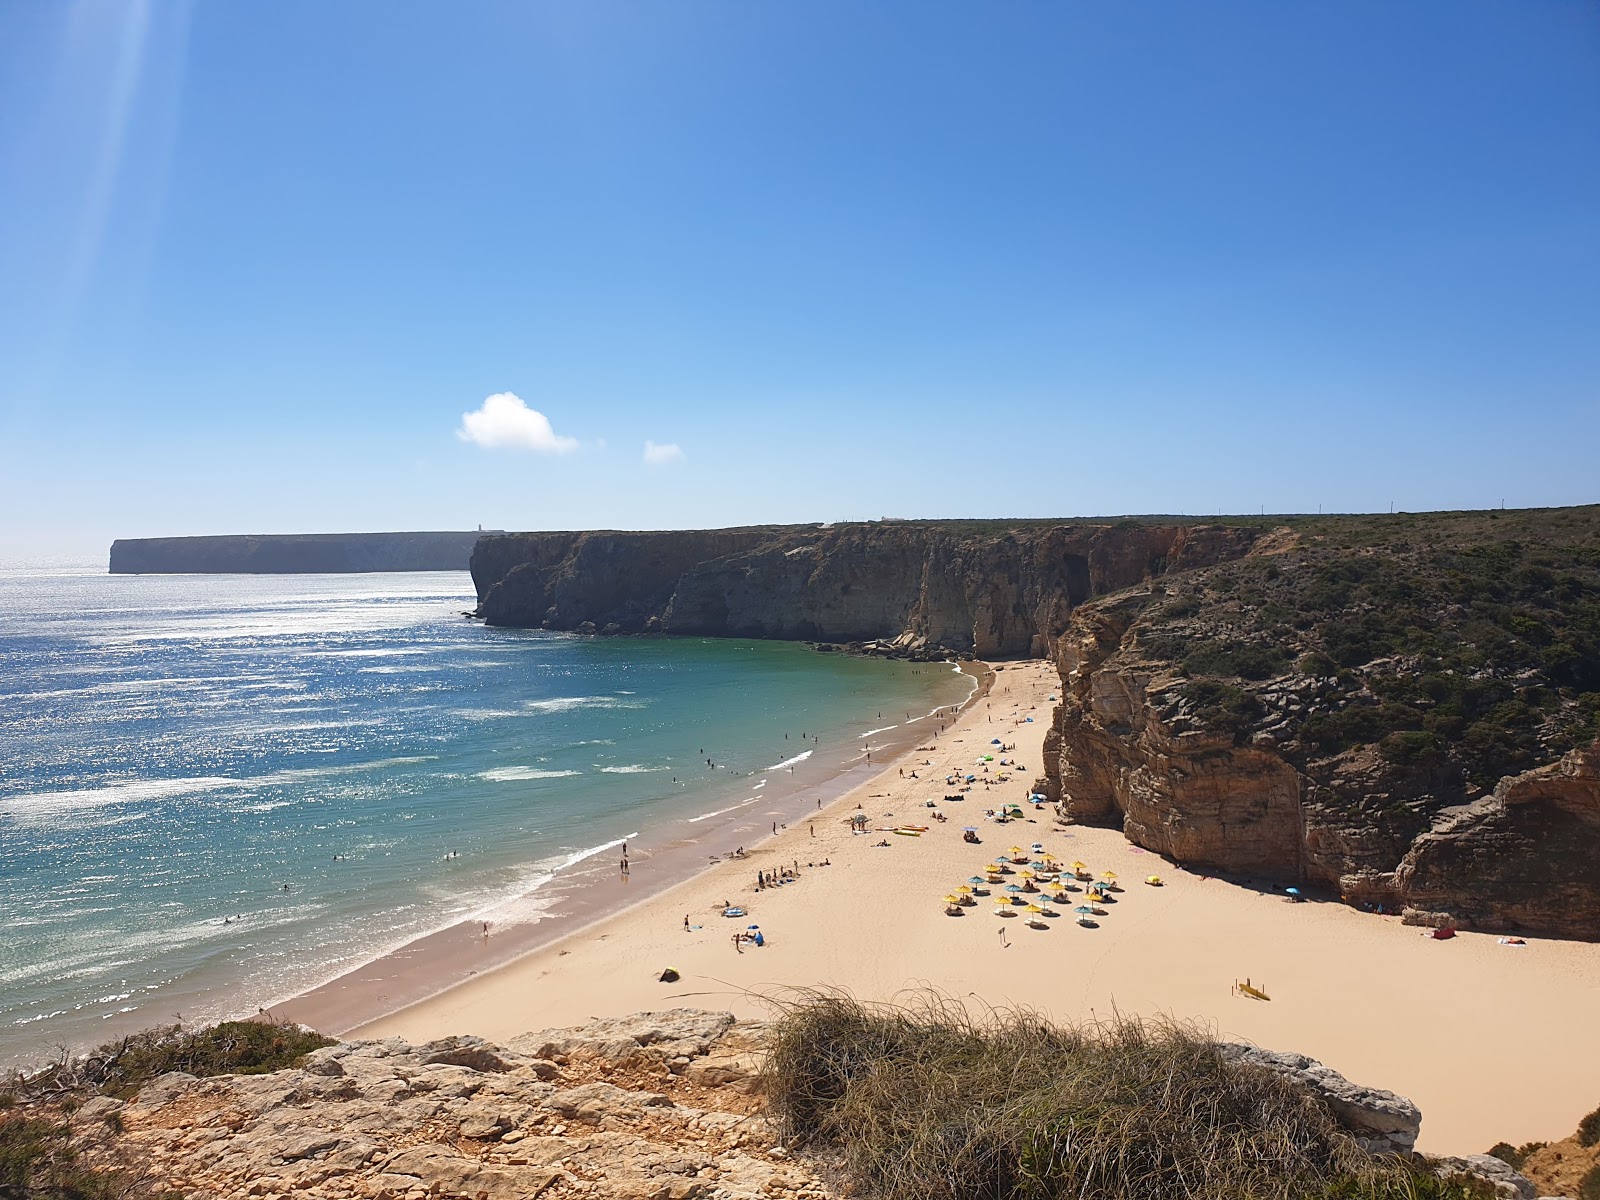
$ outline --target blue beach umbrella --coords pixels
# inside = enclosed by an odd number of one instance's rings
[[[967,882],[970,884],[983,884],[987,882],[986,878],[982,876],[974,876],[969,878]]]
[[[1014,893],[1020,893],[1024,891],[1023,887],[1017,884],[1011,884],[1006,886],[1005,890]]]
[[[1096,912],[1091,906],[1078,906],[1075,910],[1078,914],[1087,915],[1092,915]]]
[[[999,745],[1003,744],[1001,739],[996,738],[991,740],[991,745]]]

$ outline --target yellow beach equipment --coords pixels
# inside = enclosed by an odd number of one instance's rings
[[[1145,878],[1145,882],[1149,885],[1156,886],[1163,886],[1163,882],[1160,876],[1154,875]]]
[[[1116,873],[1108,870],[1102,873],[1102,879],[1109,881],[1115,881],[1118,877]]]
[[[1080,861],[1074,861],[1071,865],[1075,871],[1080,871],[1086,869],[1086,864]]]

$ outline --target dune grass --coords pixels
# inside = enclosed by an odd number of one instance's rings
[[[954,1001],[928,996],[908,1007],[867,1006],[835,993],[808,993],[785,1007],[775,1025],[764,1085],[772,1113],[787,1140],[837,1163],[853,1194],[889,1200],[1445,1200],[1486,1194],[1473,1184],[1444,1182],[1406,1159],[1368,1155],[1319,1100],[1279,1074],[1228,1060],[1202,1031],[1174,1022],[1125,1019],[1080,1027],[1055,1025],[1028,1011],[998,1012],[978,1021]]]

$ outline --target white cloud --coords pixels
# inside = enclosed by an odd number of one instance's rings
[[[459,439],[487,448],[519,448],[549,454],[569,453],[578,447],[578,439],[556,435],[548,418],[540,412],[530,408],[516,394],[505,392],[488,396],[479,410],[462,414],[461,425],[456,432]]]
[[[645,462],[654,465],[662,465],[683,460],[684,454],[681,447],[674,443],[660,444],[647,440],[644,446],[643,458]]]

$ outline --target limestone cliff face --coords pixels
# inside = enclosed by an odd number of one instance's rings
[[[1267,750],[1234,746],[1232,739],[1189,727],[1174,710],[1178,677],[1139,662],[1136,652],[1121,655],[1131,620],[1149,601],[1148,592],[1080,611],[1056,646],[1064,693],[1046,749],[1047,777],[1065,816],[1087,824],[1121,824],[1130,841],[1183,862],[1295,880],[1302,876],[1301,778],[1291,766]]]
[[[1492,795],[1446,813],[1413,843],[1394,873],[1394,890],[1405,903],[1420,911],[1460,914],[1478,928],[1508,930],[1525,926],[1580,939],[1600,936],[1600,748],[1599,742],[1564,756],[1559,762],[1503,780]]]
[[[514,534],[481,538],[471,563],[482,617],[492,624],[623,632],[660,631],[686,634],[836,641],[895,639],[995,658],[1045,653],[1077,603],[1179,567],[1200,566],[1243,555],[1258,535],[1255,530],[1197,525],[1023,523],[1016,527],[974,522],[886,522],[651,533],[602,532]]]
[[[1503,779],[1492,794],[1465,805],[1438,804],[1460,781],[1400,766],[1363,750],[1309,761],[1290,753],[1275,735],[1293,713],[1330,706],[1318,680],[1290,673],[1248,692],[1254,715],[1248,737],[1207,729],[1197,719],[1181,673],[1141,643],[1159,623],[1147,617],[1161,597],[1146,588],[1078,609],[1055,644],[1064,691],[1046,742],[1046,789],[1069,820],[1121,827],[1130,841],[1183,863],[1274,880],[1327,886],[1349,900],[1406,910],[1419,922],[1495,931],[1523,931],[1586,939],[1600,938],[1600,743],[1573,751],[1554,764]]]

